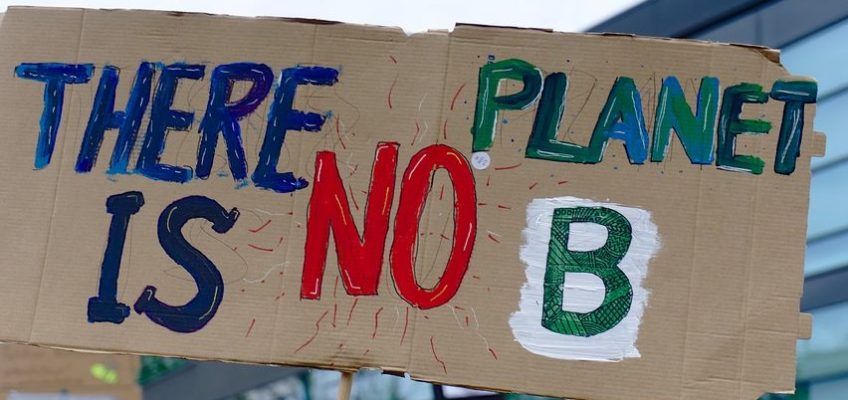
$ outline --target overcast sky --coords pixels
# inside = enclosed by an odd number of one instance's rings
[[[382,0],[236,0],[147,0],[143,1],[119,0],[30,0],[4,1],[0,0],[0,8],[4,9],[10,5],[30,5],[98,8],[126,8],[189,11],[248,16],[275,16],[313,18],[347,22],[391,26],[399,26],[408,32],[417,32],[429,29],[451,29],[456,22],[460,22],[554,29],[558,31],[582,31],[637,4],[640,0]]]

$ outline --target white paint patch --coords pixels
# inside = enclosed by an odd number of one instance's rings
[[[592,251],[600,248],[606,243],[608,236],[608,231],[604,226],[592,223],[572,223],[569,228],[570,233],[568,239],[567,248],[572,251]]]
[[[479,170],[484,170],[488,168],[491,162],[491,159],[488,152],[483,151],[473,152],[471,158],[471,163],[473,168]]]
[[[641,320],[650,293],[641,285],[647,273],[649,262],[661,245],[656,226],[651,220],[651,213],[640,208],[627,207],[612,203],[604,203],[572,197],[534,199],[527,207],[527,225],[523,231],[524,243],[520,250],[520,257],[525,266],[526,281],[521,290],[518,311],[512,314],[509,322],[515,339],[527,350],[535,354],[557,359],[603,361],[611,362],[641,356],[635,345]],[[633,293],[632,303],[629,311],[619,324],[607,331],[590,337],[582,337],[552,332],[542,326],[543,290],[553,213],[556,208],[603,207],[615,210],[628,219],[632,229],[632,239],[629,249],[618,266],[629,279]],[[567,273],[564,288],[563,310],[585,313],[594,310],[603,300],[605,289],[598,277],[588,278],[585,273]],[[570,226],[568,249],[574,251],[585,251],[597,249],[605,243],[607,234],[605,227],[589,223],[575,223]]]
[[[602,280],[598,276],[588,273],[566,273],[563,286],[563,302],[562,309],[566,311],[584,313],[590,312],[598,308],[603,302],[605,295],[605,287]]]

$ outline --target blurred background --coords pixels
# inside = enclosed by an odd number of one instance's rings
[[[813,76],[820,82],[815,127],[828,135],[827,156],[813,160],[812,182],[805,273],[805,290],[801,309],[814,315],[813,338],[798,344],[797,395],[769,395],[762,399],[839,400],[848,399],[848,289],[848,207],[843,207],[848,191],[848,139],[841,124],[848,112],[848,0],[690,0],[613,0],[605,1],[545,0],[529,2],[534,7],[517,7],[510,1],[429,1],[379,0],[358,2],[313,0],[306,4],[241,0],[237,4],[221,1],[149,1],[68,1],[21,1],[14,4],[103,8],[170,9],[250,16],[263,15],[313,18],[403,27],[407,32],[451,28],[457,22],[544,28],[567,31],[614,32],[762,45],[782,49],[781,61],[793,74]],[[339,376],[338,372],[191,361],[143,356],[139,379],[145,399],[152,400],[283,400],[335,400]],[[399,377],[382,375],[377,371],[362,371],[355,376],[352,400],[529,399],[536,397],[495,394],[435,386]]]

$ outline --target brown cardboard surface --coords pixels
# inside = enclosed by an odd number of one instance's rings
[[[473,176],[476,220],[472,254],[458,291],[446,302],[430,309],[404,300],[392,274],[391,246],[398,241],[395,218],[411,189],[401,183],[415,153],[438,144],[454,148],[446,157],[463,165],[472,162],[472,135],[481,66],[515,58],[536,65],[543,75],[564,71],[568,78],[566,105],[557,140],[587,145],[616,78],[630,77],[641,95],[642,120],[653,144],[655,112],[663,79],[675,75],[693,109],[700,80],[706,76],[718,78],[721,90],[745,82],[761,85],[767,93],[777,80],[796,80],[778,64],[776,51],[745,46],[609,35],[585,35],[462,25],[452,31],[407,35],[396,29],[268,18],[243,18],[162,12],[10,8],[0,28],[0,115],[4,144],[0,149],[0,170],[4,179],[0,269],[5,277],[0,284],[0,339],[74,348],[341,369],[375,367],[438,383],[590,400],[729,398],[751,400],[766,391],[790,392],[794,387],[796,339],[807,331],[799,314],[810,173],[809,157],[823,152],[824,137],[811,131],[815,104],[806,104],[798,159],[791,174],[774,172],[784,101],[745,105],[740,118],[772,121],[770,135],[738,135],[734,152],[759,156],[766,166],[761,174],[693,164],[675,134],[663,162],[632,163],[620,140],[610,139],[599,163],[572,163],[524,157],[540,101],[497,114],[488,169],[458,169]],[[567,197],[605,204],[649,216],[655,251],[645,252],[644,307],[632,352],[622,359],[594,361],[590,357],[563,359],[533,353],[517,340],[509,322],[518,309],[527,277],[521,249],[537,224],[526,222],[534,200]],[[168,132],[160,163],[195,168],[198,156],[198,128],[206,110],[214,67],[235,62],[264,63],[274,71],[274,86],[255,111],[240,121],[248,179],[235,183],[227,163],[227,145],[219,138],[211,176],[181,184],[130,174],[107,174],[118,130],[107,130],[97,162],[89,173],[74,171],[104,65],[120,67],[115,109],[125,108],[136,69],[143,62],[205,64],[204,79],[179,81],[172,109],[194,112],[190,130]],[[145,205],[130,219],[117,282],[117,301],[132,307],[150,284],[161,302],[175,306],[188,303],[199,290],[192,276],[165,253],[159,242],[157,221],[168,204],[188,196],[204,196],[240,214],[233,227],[218,234],[205,219],[191,219],[180,232],[215,265],[224,284],[213,298],[222,300],[205,327],[178,333],[134,311],[120,323],[88,322],[88,300],[97,294],[112,215],[105,210],[107,197],[131,191],[142,191]],[[392,201],[377,196],[391,211],[376,295],[350,296],[339,268],[334,240],[330,240],[320,299],[301,298],[306,234],[318,152],[333,151],[352,219],[361,234],[377,142],[397,142],[398,153]],[[320,65],[340,72],[334,85],[299,85],[293,108],[328,115],[320,132],[288,131],[277,168],[308,180],[309,186],[288,194],[258,189],[251,179],[266,135],[267,118],[283,68]],[[456,233],[454,190],[447,173],[439,169],[432,179],[416,236],[415,276],[423,289],[433,288],[440,278]],[[87,84],[66,84],[61,122],[50,164],[32,168],[45,96],[45,83],[14,76],[22,63],[93,64],[94,72]],[[129,164],[133,172],[151,117],[147,107]],[[521,82],[504,80],[499,95],[521,91]],[[232,99],[242,98],[249,88],[242,81],[232,86]],[[154,74],[153,89],[158,86],[162,65]],[[343,206],[338,195],[327,207]]]
[[[135,356],[99,353],[86,353],[15,344],[1,344],[0,349],[0,390],[4,399],[11,392],[42,394],[63,392],[75,395],[109,395],[118,400],[141,400],[141,390],[136,383],[139,366],[139,358]]]

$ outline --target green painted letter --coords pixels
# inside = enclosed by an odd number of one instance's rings
[[[721,168],[733,170],[747,171],[756,174],[761,174],[764,166],[764,161],[758,157],[749,155],[736,155],[736,136],[743,133],[760,134],[768,133],[771,128],[771,123],[763,120],[748,120],[739,118],[744,103],[766,103],[769,95],[763,91],[760,85],[748,83],[742,83],[728,88],[724,92],[717,132],[718,140],[716,165]]]
[[[719,97],[719,80],[714,77],[702,77],[697,99],[697,110],[695,116],[687,102],[677,77],[669,76],[663,80],[656,110],[651,158],[652,162],[662,162],[667,153],[671,138],[671,129],[675,131],[688,157],[693,164],[702,164],[707,165],[713,163],[713,137],[715,129]]]
[[[785,102],[775,159],[774,172],[781,174],[788,175],[794,172],[797,157],[799,157],[804,123],[804,105],[808,103],[815,103],[817,95],[817,83],[813,81],[775,81],[770,94],[773,99]]]
[[[472,151],[484,151],[490,148],[494,140],[496,126],[500,110],[515,110],[525,108],[533,104],[540,94],[542,87],[542,74],[540,70],[531,64],[519,59],[509,59],[481,66],[479,74],[479,82],[474,122],[471,132],[473,137]],[[521,91],[513,94],[498,96],[498,90],[502,80],[506,79],[522,81],[524,85]]]
[[[632,235],[631,225],[625,217],[616,211],[605,207],[577,207],[573,208],[559,208],[554,210],[544,283],[542,319],[542,326],[550,331],[567,335],[590,337],[607,331],[616,326],[626,315],[630,309],[633,295],[632,287],[627,277],[618,265],[627,252],[631,243]],[[572,312],[563,310],[563,286],[568,272],[592,274],[600,278],[605,287],[605,296],[601,305],[596,309],[587,313]],[[608,232],[607,242],[596,250],[584,251],[572,251],[568,249],[569,228],[572,223],[592,223],[604,226]]]
[[[565,101],[568,83],[567,76],[563,73],[552,73],[545,78],[544,86],[526,151],[526,157],[549,160],[585,163],[591,159],[590,148],[567,142],[559,141],[556,137],[565,109]]]
[[[617,78],[596,124],[590,143],[590,150],[593,163],[600,162],[608,140],[614,139],[623,140],[630,164],[643,164],[647,157],[647,153],[649,137],[645,124],[640,95],[632,78],[622,76]]]

